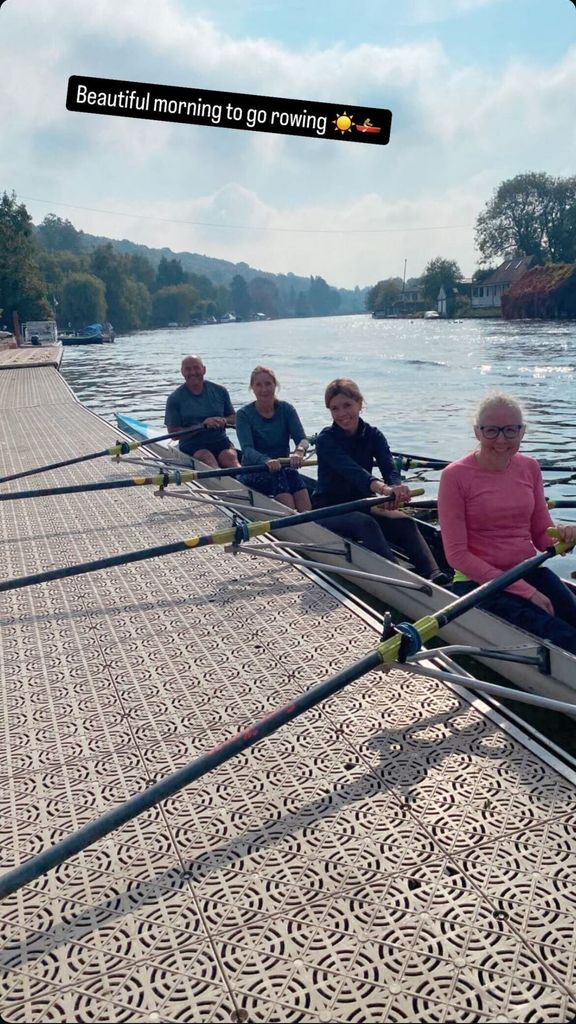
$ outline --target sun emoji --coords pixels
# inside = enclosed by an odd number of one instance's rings
[[[345,110],[344,113],[337,116],[337,118],[332,122],[335,126],[335,130],[339,130],[343,134],[351,131],[354,124],[351,114],[349,116]]]

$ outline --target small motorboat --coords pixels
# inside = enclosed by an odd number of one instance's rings
[[[76,332],[69,332],[65,334],[60,334],[60,341],[64,346],[112,343],[114,339],[113,327],[109,324],[104,325],[95,323],[87,326],[82,331]]]

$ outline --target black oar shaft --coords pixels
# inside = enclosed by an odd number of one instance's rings
[[[109,455],[119,455],[146,445],[159,442],[171,438],[184,437],[195,433],[202,428],[197,426],[170,432],[146,440],[126,442],[118,442],[115,446],[96,452],[26,470],[0,477],[0,484],[61,468],[74,465]]]
[[[369,511],[372,506],[392,501],[393,495],[378,495],[372,498],[366,498],[333,506],[316,509],[279,519],[271,523],[271,531],[274,532],[285,527],[303,524],[310,522],[321,522],[325,519],[356,511]],[[412,494],[423,494],[423,489],[415,489]]]
[[[19,889],[111,833],[116,829],[174,794],[243,751],[253,746],[285,725],[339,691],[381,663],[378,655],[374,651],[356,664],[305,692],[198,758],[185,767],[172,774],[91,822],[75,833],[0,877],[0,899],[5,898]]]
[[[171,475],[167,473],[158,474],[151,477],[134,477],[117,481],[102,481],[91,483],[87,483],[0,493],[0,502],[77,493],[92,492],[124,488],[135,486],[154,485],[160,487],[164,487],[172,483],[177,484],[214,477],[236,476],[243,473],[262,472],[262,465],[243,467],[235,467],[228,469],[200,470],[177,470]],[[289,463],[289,459],[279,459],[281,463]],[[303,465],[311,465],[316,463],[310,462]]]
[[[323,519],[353,511],[368,510],[374,505],[392,500],[390,495],[378,495],[373,498],[360,500],[322,509],[287,516],[272,522],[266,521],[258,521],[222,530],[209,535],[199,536],[168,544],[121,554],[0,582],[0,593],[35,585],[41,583],[79,575],[204,546],[222,544],[230,544],[238,540],[247,540],[267,532],[275,532],[284,527],[290,527],[304,523]]]
[[[93,453],[58,462],[0,477],[0,484],[35,475],[57,469],[96,459],[104,456],[108,454],[108,450]]]
[[[408,463],[408,469],[410,464],[419,465],[432,468],[445,468],[450,464],[449,461],[437,459],[436,458],[412,454],[403,452],[392,451],[391,453],[394,458],[402,459]]]
[[[188,546],[185,542],[179,541],[171,544],[163,545],[121,554],[87,562],[37,573],[0,582],[0,593],[20,589],[42,583],[85,574],[113,567],[153,558],[186,550]],[[198,538],[198,546],[212,542],[205,538]]]
[[[548,509],[565,508],[569,509],[576,508],[576,498],[570,499],[551,499],[547,500]],[[438,499],[426,499],[424,500],[419,500],[411,503],[411,508],[422,509],[427,509],[436,508],[438,505]]]
[[[139,482],[151,484],[155,482],[152,478],[143,478],[139,481],[132,479],[125,479],[113,481],[106,481],[84,484],[42,488],[24,491],[4,492],[0,494],[0,502],[40,497],[118,489],[127,488]]]
[[[428,467],[432,469],[440,469],[445,468],[450,465],[450,461],[443,460],[432,457],[403,452],[391,451],[393,458],[401,460],[406,463],[405,468],[416,467]],[[539,460],[542,472],[557,472],[568,473],[576,475],[576,466],[570,466],[556,465]]]
[[[470,593],[461,597],[435,616],[439,624],[439,628],[459,617],[467,611],[475,607],[487,598],[516,582],[528,573],[539,566],[545,561],[557,554],[556,548],[552,546],[545,551],[535,555],[531,558],[503,573],[498,577],[483,584]]]

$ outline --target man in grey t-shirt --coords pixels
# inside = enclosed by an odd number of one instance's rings
[[[236,452],[225,431],[226,427],[235,425],[236,417],[228,391],[223,387],[205,379],[206,368],[200,356],[192,355],[184,358],[180,369],[185,382],[167,398],[165,421],[168,431],[172,433],[187,427],[198,427],[193,433],[179,441],[179,446],[182,451],[213,467],[233,468],[239,466]]]

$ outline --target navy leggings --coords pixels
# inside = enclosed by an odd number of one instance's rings
[[[438,566],[430,549],[421,534],[416,523],[408,516],[401,518],[377,518],[368,513],[360,512],[354,512],[321,521],[324,526],[345,538],[361,543],[369,549],[393,562],[397,561],[390,545],[394,545],[405,552],[419,575],[428,578],[437,570]]]
[[[549,568],[541,566],[526,574],[524,580],[550,599],[556,612],[555,616],[550,615],[527,599],[506,591],[501,592],[480,603],[479,607],[494,613],[503,619],[555,644],[567,651],[576,654],[576,599],[558,576]],[[471,581],[453,583],[452,589],[459,597],[476,589],[477,584]]]

